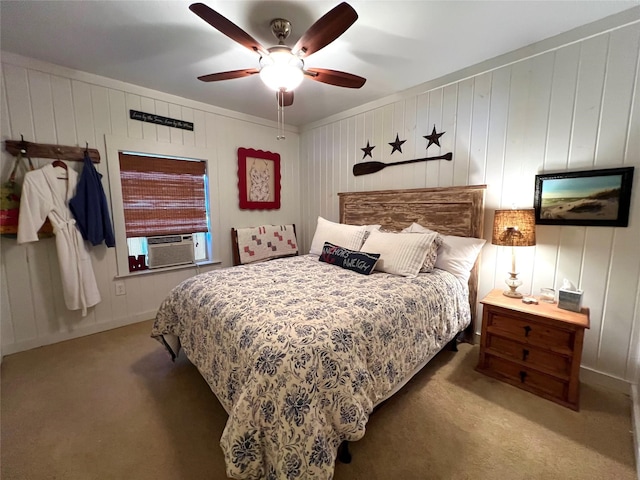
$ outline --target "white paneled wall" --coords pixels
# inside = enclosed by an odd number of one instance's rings
[[[638,373],[640,346],[640,145],[639,65],[640,24],[635,22],[519,60],[495,66],[457,80],[449,78],[440,85],[429,85],[416,94],[416,89],[388,103],[347,112],[328,123],[311,125],[301,135],[301,186],[308,195],[301,198],[304,222],[300,232],[307,246],[311,242],[317,215],[338,220],[337,192],[458,185],[487,184],[484,238],[489,240],[482,253],[479,290],[481,297],[494,287],[503,288],[511,252],[489,244],[495,208],[533,207],[535,174],[559,171],[636,166],[629,228],[537,226],[537,246],[517,249],[518,266],[524,283],[520,291],[538,293],[541,287],[559,287],[565,277],[584,289],[583,304],[591,309],[591,327],[586,334],[582,364],[588,373],[602,374],[615,383],[634,382]],[[362,149],[368,142],[375,147],[369,160],[393,162],[453,152],[453,162],[439,161],[388,167],[376,174],[354,177],[351,173],[352,164],[364,160]],[[427,152],[425,135],[431,134],[434,124],[438,132],[446,132],[440,139],[441,148],[432,145]],[[397,133],[403,141],[402,152],[390,153]]]
[[[216,193],[211,200],[219,203],[220,219],[213,219],[219,227],[218,250],[223,265],[231,265],[230,228],[269,223],[300,223],[299,188],[299,138],[296,132],[287,133],[287,141],[277,141],[274,123],[123,83],[46,64],[3,52],[0,111],[2,140],[23,138],[32,142],[66,145],[86,145],[98,149],[102,157],[97,169],[102,174],[105,193],[110,199],[105,148],[105,135],[206,149],[210,153],[209,160],[217,163],[219,183],[211,187]],[[17,245],[15,239],[0,238],[0,336],[1,354],[6,354],[151,318],[170,289],[180,281],[196,273],[195,267],[123,278],[127,295],[115,296],[116,266],[115,251],[102,245],[91,248],[92,261],[102,301],[83,318],[78,311],[68,311],[64,305],[54,239],[44,239],[27,245]],[[237,147],[256,148],[281,154],[281,209],[274,211],[241,211],[238,207],[237,171]],[[194,122],[193,132],[129,119],[129,108]],[[12,157],[3,150],[0,178],[7,179],[12,164]],[[69,166],[81,170],[82,163],[69,162]],[[50,161],[41,159],[35,162],[39,167]]]
[[[563,45],[526,49],[533,57],[518,52],[398,95],[307,127],[302,134],[288,133],[286,142],[276,142],[274,123],[131,85],[3,53],[0,89],[1,140],[24,138],[29,141],[67,145],[89,145],[99,150],[103,159],[97,168],[103,175],[105,192],[110,195],[105,154],[105,135],[204,148],[210,152],[210,160],[217,163],[220,211],[218,247],[223,264],[231,264],[229,228],[267,223],[296,223],[303,248],[311,243],[317,215],[338,219],[338,192],[383,189],[478,184],[487,184],[484,238],[489,238],[495,208],[532,206],[535,173],[640,165],[640,106],[637,100],[639,81],[640,24],[635,23],[570,39]],[[636,171],[629,228],[538,226],[538,246],[518,249],[518,264],[524,284],[521,290],[537,293],[542,286],[558,287],[566,277],[584,289],[584,304],[591,309],[591,329],[587,331],[582,362],[586,372],[600,373],[613,381],[636,381],[640,371],[640,171]],[[103,301],[83,317],[64,308],[54,241],[50,238],[19,247],[13,239],[1,238],[0,243],[0,355],[151,318],[170,288],[196,271],[189,269],[124,278],[127,294],[115,297],[116,253],[103,245],[92,249],[92,260]],[[278,152],[282,160],[282,208],[277,211],[240,211],[237,206],[237,147],[246,147]],[[480,296],[501,285],[509,265],[509,252],[489,244],[481,252]],[[353,177],[352,164],[363,160],[362,148],[369,142],[374,147],[371,160],[393,162],[453,152],[453,161],[426,162],[386,168],[377,174]],[[129,120],[129,108],[194,122],[193,132]],[[12,158],[3,150],[0,178],[7,178]],[[442,135],[439,146],[425,147],[434,126]],[[397,134],[404,141],[401,152],[390,153]]]

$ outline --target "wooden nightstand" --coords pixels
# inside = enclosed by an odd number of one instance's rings
[[[575,410],[579,410],[579,372],[583,345],[584,329],[589,327],[589,311],[584,307],[580,313],[559,309],[556,304],[540,303],[536,305],[526,304],[519,299],[510,298],[503,295],[501,289],[494,289],[481,301],[483,305],[483,315],[479,361],[476,370],[493,377]]]

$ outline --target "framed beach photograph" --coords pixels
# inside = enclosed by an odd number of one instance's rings
[[[272,152],[243,148],[238,148],[238,177],[239,199],[239,208],[245,210],[280,209],[280,181],[281,177],[280,168],[280,155]]]
[[[627,227],[629,214],[634,167],[617,168],[544,174],[536,175],[534,206],[536,218],[536,224],[551,225],[606,226]]]

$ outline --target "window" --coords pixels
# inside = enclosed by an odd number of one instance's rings
[[[204,151],[184,146],[159,144],[142,140],[116,138],[107,136],[107,154],[116,238],[116,252],[119,277],[151,267],[162,268],[186,263],[214,261],[215,241],[211,231],[212,217],[211,207],[218,204],[211,201],[210,180],[217,184],[215,163],[207,159]],[[217,208],[213,215],[217,220]]]
[[[137,154],[133,152],[119,152],[120,178],[122,191],[126,233],[129,256],[129,271],[139,270],[142,265],[154,266],[150,263],[147,237],[158,236],[192,235],[195,261],[206,260],[206,249],[202,248],[207,243],[209,235],[206,195],[207,178],[205,161],[176,158],[170,158]],[[181,255],[175,262],[185,261],[188,257]]]
[[[177,158],[164,158],[119,151],[120,174],[127,238],[202,232],[208,231],[205,197],[206,185],[206,162],[202,161]]]

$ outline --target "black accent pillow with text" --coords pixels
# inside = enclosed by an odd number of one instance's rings
[[[356,272],[361,274],[368,275],[372,272],[381,254],[375,254],[351,250],[325,242],[319,260],[323,262],[336,265],[342,268]]]

